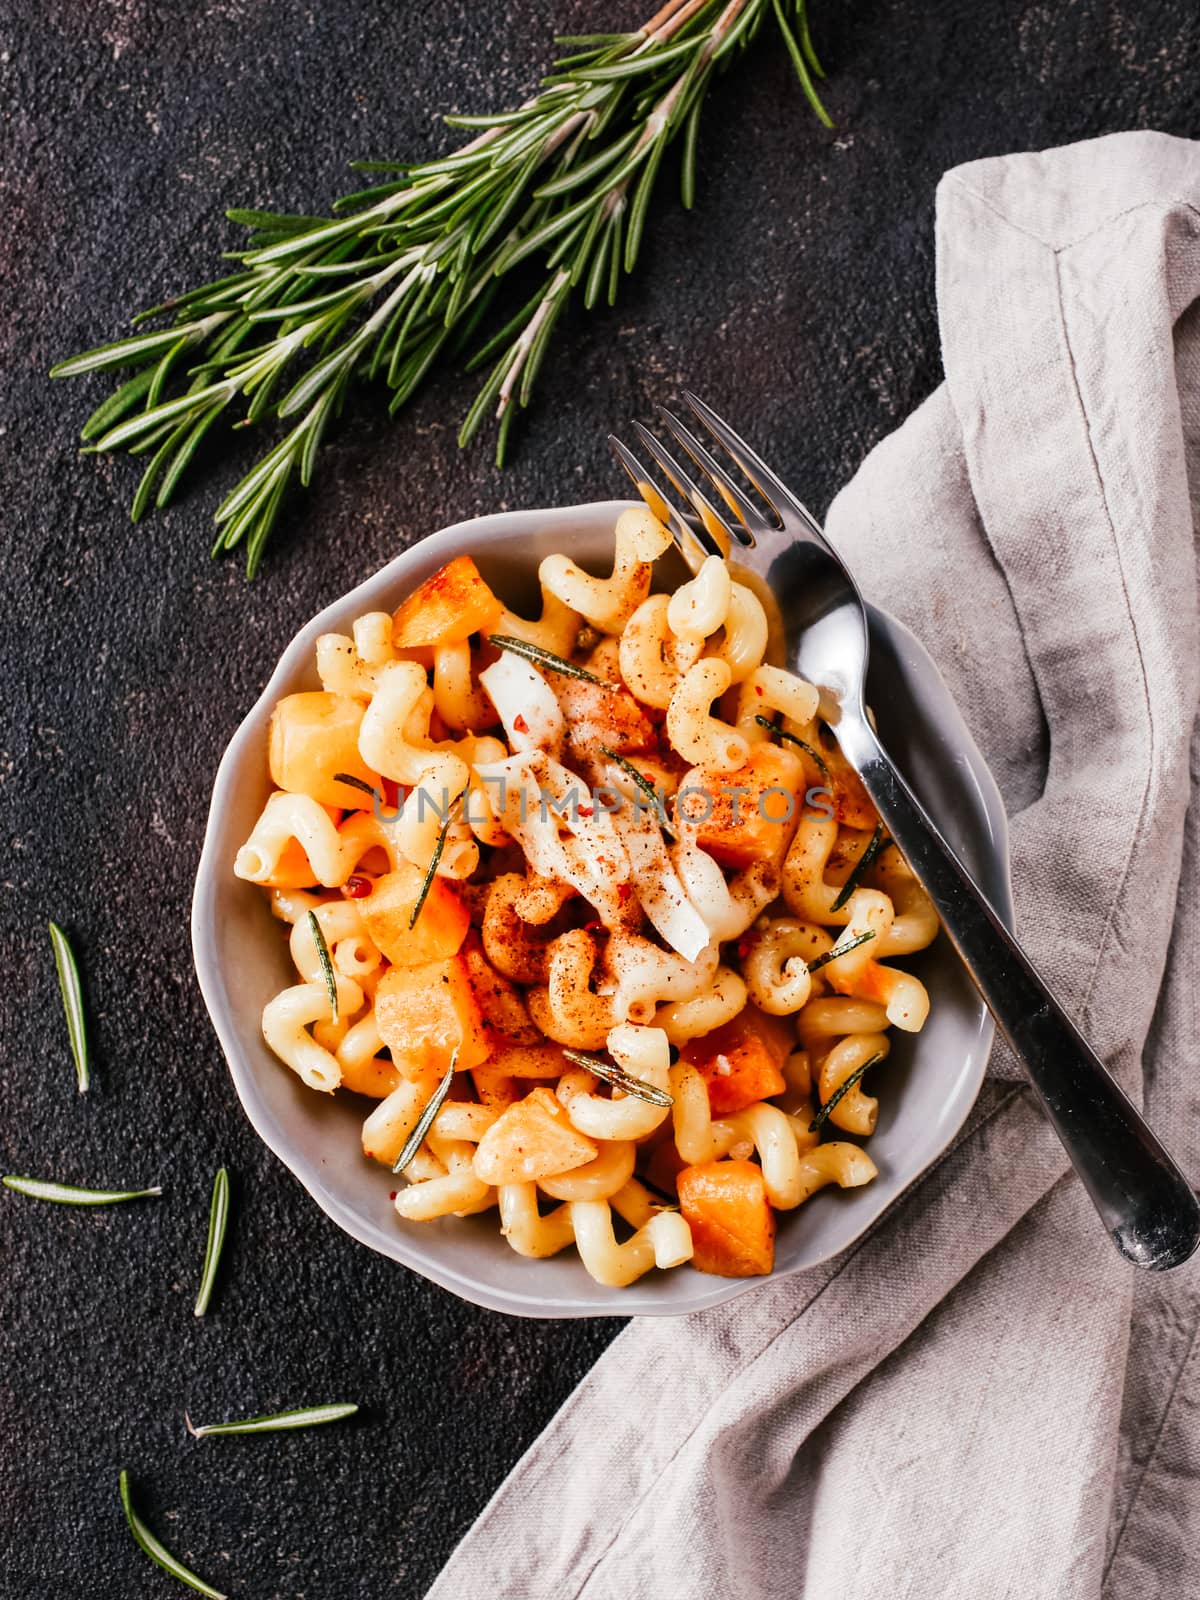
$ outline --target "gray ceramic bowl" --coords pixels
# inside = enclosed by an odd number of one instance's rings
[[[361,1154],[359,1129],[370,1102],[312,1094],[265,1046],[258,1023],[266,1000],[294,980],[283,939],[261,890],[233,876],[233,861],[270,791],[265,738],[273,704],[285,693],[317,687],[313,643],[322,632],[348,632],[353,619],[365,611],[390,609],[454,555],[470,552],[488,581],[514,606],[536,595],[536,569],[543,556],[560,549],[600,571],[610,564],[612,529],[625,501],[480,517],[430,536],[317,616],[297,635],[232,740],[218,770],[194,898],[191,936],[200,985],[244,1108],[254,1128],[334,1221],[354,1238],[472,1302],[507,1313],[545,1317],[686,1313],[728,1300],[760,1281],[719,1279],[686,1267],[650,1274],[623,1291],[597,1285],[570,1249],[547,1261],[527,1260],[511,1251],[499,1233],[496,1212],[420,1225],[401,1220],[390,1203],[393,1175]],[[869,1147],[880,1174],[870,1185],[849,1191],[827,1189],[779,1220],[775,1271],[788,1274],[811,1266],[850,1246],[946,1148],[968,1113],[980,1086],[994,1030],[990,1017],[943,936],[914,966],[931,993],[931,1015],[920,1035],[893,1034],[893,1049],[879,1083],[880,1121]],[[879,611],[873,611],[870,698],[884,739],[922,800],[1007,920],[1011,918],[1005,817],[996,785],[931,659],[911,633]]]

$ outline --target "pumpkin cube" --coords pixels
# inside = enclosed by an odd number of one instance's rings
[[[566,721],[566,747],[577,758],[599,758],[599,745],[621,754],[646,753],[656,748],[656,730],[645,712],[628,689],[619,683],[601,684],[551,674],[550,680]]]
[[[287,695],[277,703],[269,724],[268,755],[271,778],[282,791],[310,795],[324,805],[352,810],[372,808],[372,796],[351,785],[336,781],[335,774],[345,773],[382,793],[381,778],[364,763],[357,747],[364,706],[352,697],[317,691]]]
[[[799,820],[804,797],[796,792],[802,781],[802,765],[791,751],[769,743],[754,744],[745,764],[731,772],[718,772],[701,766],[691,769],[682,781],[677,802],[682,816],[696,823],[698,844],[724,866],[740,869],[759,861],[780,861]]]
[[[401,604],[393,616],[393,644],[397,650],[462,642],[475,633],[487,633],[497,625],[503,607],[481,577],[472,558],[459,555],[431,577]]]
[[[533,1181],[576,1169],[597,1158],[598,1146],[573,1127],[563,1106],[548,1088],[538,1087],[504,1111],[479,1142],[473,1161],[475,1175],[490,1186]]]
[[[677,1180],[680,1209],[691,1230],[694,1248],[692,1263],[700,1271],[727,1277],[745,1277],[769,1273],[773,1268],[775,1224],[761,1169],[751,1161],[721,1160],[683,1169]]]
[[[781,1069],[790,1047],[789,1029],[777,1026],[783,1019],[769,1018],[750,1005],[741,1014],[719,1028],[688,1043],[683,1055],[704,1077],[713,1116],[730,1115],[760,1101],[783,1093],[787,1085]]]
[[[471,987],[469,974],[460,955],[443,961],[391,968],[380,981],[375,996],[375,1016],[379,1031],[399,1070],[410,1080],[432,1069],[443,1074],[457,1050],[457,1069],[468,1070],[485,1062],[491,1050],[482,1017]]]
[[[447,960],[460,949],[469,927],[469,911],[451,883],[435,875],[415,924],[410,928],[412,913],[418,899],[425,874],[412,863],[402,862],[397,869],[376,879],[369,894],[356,902],[371,940],[393,966],[406,967]]]

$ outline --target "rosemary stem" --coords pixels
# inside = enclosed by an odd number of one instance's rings
[[[563,287],[569,279],[569,272],[560,268],[533,316],[520,335],[500,389],[496,415],[501,418],[511,401],[513,389],[540,330],[550,313]]]

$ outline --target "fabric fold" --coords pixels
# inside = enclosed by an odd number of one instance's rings
[[[1149,1281],[1118,1259],[1027,1089],[1008,1051],[996,1048],[991,1077],[955,1145],[854,1247],[832,1262],[679,1322],[635,1321],[622,1333],[499,1490],[430,1592],[429,1600],[671,1600],[999,1596],[1054,1600],[1184,1593],[1199,1564],[1169,1498],[1200,1512],[1198,1268]],[[1114,1071],[1146,1099],[1159,1129],[1195,1178],[1200,1176],[1200,1095],[1196,1075],[1200,864],[1194,791],[1200,636],[1194,545],[1200,405],[1200,146],[1154,134],[1127,134],[1060,150],[973,163],[945,177],[937,195],[938,294],[946,383],[874,453],[830,509],[829,530],[871,598],[906,622],[932,651],[1000,783],[1011,815],[1018,925],[1032,956]]]

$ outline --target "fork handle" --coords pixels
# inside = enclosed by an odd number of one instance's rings
[[[1118,1250],[1136,1266],[1163,1271],[1185,1262],[1200,1242],[1200,1204],[1180,1169],[1055,999],[978,885],[910,790],[865,719],[845,715],[837,730],[844,753],[860,775],[881,819],[933,901],[944,928],[1000,1028],[1021,1060],[1041,1103]]]

